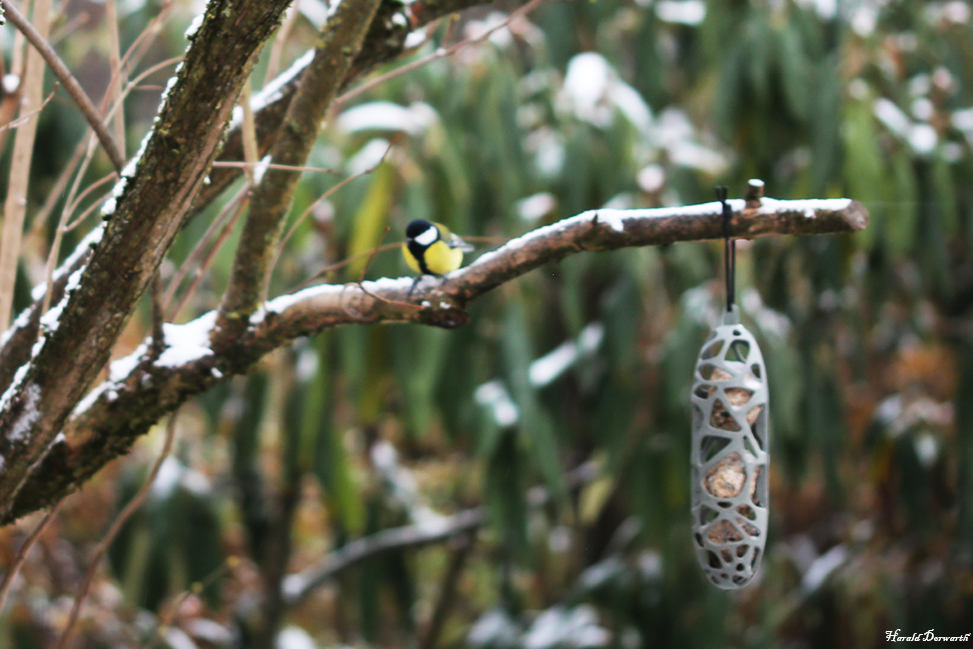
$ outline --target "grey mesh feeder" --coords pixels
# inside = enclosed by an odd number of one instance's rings
[[[719,194],[724,206],[728,303],[723,320],[703,346],[695,368],[692,397],[692,517],[694,545],[699,562],[708,579],[719,588],[734,589],[747,584],[757,571],[765,544],[768,525],[769,404],[766,371],[761,352],[753,335],[740,323],[738,307],[732,304],[734,263],[733,243],[729,240],[729,210],[723,189]]]

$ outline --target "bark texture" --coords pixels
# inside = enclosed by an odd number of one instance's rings
[[[212,0],[179,73],[171,83],[153,132],[147,137],[141,156],[127,166],[113,201],[109,201],[101,240],[94,243],[90,261],[70,276],[67,291],[31,353],[31,360],[18,370],[0,404],[0,457],[4,463],[0,478],[0,515],[8,514],[33,465],[41,460],[90,382],[107,360],[119,333],[160,264],[193,203],[219,147],[227,121],[245,78],[249,75],[260,47],[272,32],[288,2],[284,0]]]

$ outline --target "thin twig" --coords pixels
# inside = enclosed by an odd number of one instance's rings
[[[0,124],[6,124],[12,121],[16,116],[21,103],[22,79],[11,75],[7,77],[10,92],[6,93],[0,101]],[[0,132],[0,150],[5,150],[6,141],[8,140],[9,131]]]
[[[368,258],[358,284],[363,291],[377,299],[411,307],[416,306],[409,303],[401,302],[377,296],[367,291],[361,284],[364,279],[365,272],[373,259],[379,252],[400,247],[400,243],[381,245],[390,228],[387,225],[378,245],[371,250],[359,253],[334,264],[328,266],[300,284],[293,290],[298,290],[308,285],[315,280],[327,274],[367,256]],[[394,145],[398,140],[401,134],[397,134],[390,143],[379,162],[358,174],[345,178],[312,203],[295,221],[281,241],[271,267],[273,269],[287,242],[310,212],[318,205],[347,183],[357,178],[372,172],[383,163]]]
[[[67,623],[56,645],[56,649],[64,649],[77,620],[82,605],[102,559],[122,527],[141,505],[149,494],[155,479],[163,463],[170,453],[175,435],[177,413],[173,413],[167,423],[163,448],[158,458],[152,468],[146,481],[113,522],[108,532],[96,548],[88,567],[85,577],[77,594]]]
[[[66,227],[68,219],[76,204],[74,197],[80,184],[81,178],[86,166],[83,164],[69,193],[68,200],[63,210],[55,231],[54,239],[49,250],[45,268],[45,280],[47,288],[42,303],[41,314],[46,313],[50,305],[53,292],[53,277],[63,238],[63,234],[71,228]],[[99,205],[96,203],[75,221],[75,225],[83,220],[94,206]],[[89,155],[93,149],[89,149]]]
[[[177,596],[170,605],[166,607],[159,616],[155,633],[152,641],[147,649],[154,649],[162,639],[164,634],[175,618],[184,603],[191,597],[200,594],[218,579],[234,569],[239,565],[240,559],[236,556],[228,556],[220,565],[201,580],[193,583],[189,589],[185,590]]]
[[[15,31],[11,57],[10,74],[19,78],[22,85],[25,72],[26,62],[26,40],[23,33],[19,31]],[[25,2],[25,9],[29,9],[29,2]]]
[[[391,226],[386,225],[382,234],[378,242],[371,252],[366,262],[363,267],[361,274],[358,281],[359,285],[364,281],[369,266],[379,251],[385,238],[390,230]]]
[[[122,69],[134,67],[150,49],[155,38],[162,32],[163,24],[168,18],[173,6],[173,0],[164,0],[161,7],[156,15],[132,43],[121,60]]]
[[[117,171],[123,168],[125,160],[116,143],[101,121],[96,110],[76,79],[47,41],[46,37],[29,22],[11,2],[3,0],[7,16],[12,24],[20,30],[49,65],[53,73],[62,83],[97,136]]]
[[[420,305],[388,298],[376,294],[368,290],[364,285],[365,275],[370,264],[378,253],[383,249],[382,242],[390,230],[390,226],[386,225],[377,245],[371,250],[358,280],[357,285],[363,293],[377,300],[387,303],[392,304],[411,309],[422,309]]]
[[[282,58],[284,47],[293,28],[300,14],[299,5],[301,0],[296,0],[289,9],[281,26],[278,31],[271,49],[267,67],[264,78],[264,87],[276,77],[280,68],[280,62]]]
[[[44,530],[57,514],[61,506],[64,502],[64,499],[60,499],[44,517],[27,538],[19,549],[18,553],[13,562],[8,568],[0,585],[0,611],[2,611],[8,595],[13,583],[14,578],[18,573],[26,559],[27,555]]]
[[[5,331],[9,326],[17,266],[20,253],[29,184],[31,163],[35,144],[38,116],[33,114],[16,132],[4,210],[4,219],[0,249],[0,331]],[[44,72],[44,62],[32,49],[26,56],[25,73],[21,80],[23,88],[21,111],[30,110],[41,103]],[[36,0],[33,17],[38,24],[38,29],[30,28],[42,41],[49,28],[51,0]],[[19,12],[6,1],[7,15],[14,23],[15,17],[23,18]]]
[[[82,191],[72,202],[66,210],[69,214],[74,212],[80,204],[87,196],[98,188],[107,183],[118,179],[118,173],[112,172],[91,184]],[[68,230],[72,229],[76,223],[66,228]],[[98,200],[96,203],[100,203]]]
[[[87,133],[80,139],[70,159],[49,194],[42,208],[35,217],[29,236],[31,238],[38,237],[43,231],[43,227],[58,201],[78,165],[89,149],[90,144]],[[154,65],[142,72],[125,87],[122,94],[123,100],[140,80],[167,66],[180,62],[184,57],[180,56],[166,60]],[[109,97],[105,95],[99,107],[100,114],[109,118],[118,108],[120,104],[116,102],[105,112]],[[76,226],[70,225],[68,230]],[[80,175],[84,176],[84,170]]]
[[[171,310],[169,320],[175,320],[178,314],[198,288],[217,253],[232,231],[241,214],[243,213],[246,206],[246,200],[234,212],[230,221],[220,233],[219,237],[212,248],[208,252],[195,272],[193,279],[186,291],[181,295],[177,303]]]
[[[123,101],[131,90],[137,89],[137,84],[149,76],[166,67],[177,64],[183,61],[185,57],[181,56],[173,57],[154,64],[140,73],[128,82],[118,100],[113,102],[104,117],[110,117],[117,111],[121,109]],[[101,109],[104,112],[103,106]]]
[[[29,111],[15,120],[9,122],[0,127],[0,132],[15,128],[24,123],[32,117],[40,113],[54,97],[59,86],[56,81],[55,85],[51,93],[46,97],[38,108]]]
[[[45,225],[78,166],[81,162],[87,149],[86,135],[80,139],[75,148],[70,159],[56,181],[53,188],[49,192],[44,204],[35,217],[29,236],[30,238],[39,237],[44,231]]]
[[[402,75],[422,67],[436,60],[450,56],[465,47],[484,42],[495,32],[506,27],[517,18],[531,12],[548,0],[532,0],[509,14],[507,18],[499,24],[491,28],[478,37],[461,41],[447,48],[441,47],[434,52],[426,56],[381,75],[345,93],[337,98],[334,103],[336,109],[340,109],[351,100]]]
[[[87,12],[81,12],[67,23],[60,27],[50,35],[49,40],[52,45],[55,45],[78,28],[86,24],[90,19],[90,14]]]
[[[356,261],[365,257],[373,254],[373,251],[364,251],[327,266],[316,273],[316,274],[305,280],[289,291],[293,293],[306,287],[315,281]],[[378,252],[394,249],[401,247],[402,243],[386,244],[377,248]]]
[[[235,208],[229,221],[224,226],[217,239],[197,268],[192,282],[185,292],[181,295],[179,300],[171,310],[169,319],[174,320],[188,300],[194,294],[220,249],[232,232],[236,223],[245,210],[249,200],[249,195],[245,195]]]
[[[176,313],[182,306],[183,299],[174,311],[169,308],[176,292],[188,274],[197,264],[201,259],[208,258],[212,253],[212,248],[208,248],[218,229],[223,228],[219,236],[218,242],[213,247],[218,248],[232,229],[234,223],[239,214],[245,206],[250,190],[249,185],[245,185],[227,202],[202,236],[176,274],[170,281],[163,299],[163,309],[167,314],[170,321],[175,319]],[[223,225],[230,218],[230,224]],[[200,276],[200,270],[195,273]]]
[[[100,195],[79,215],[71,222],[66,224],[63,228],[63,232],[68,232],[73,230],[83,223],[93,212],[101,207],[112,191],[108,190]],[[75,200],[74,205],[76,206],[79,200]]]
[[[374,172],[385,160],[395,144],[402,135],[397,133],[392,139],[379,161],[372,166],[358,173],[347,177],[328,190],[320,197],[313,202],[294,222],[281,240],[276,254],[270,268],[271,268],[271,274],[281,253],[289,240],[303,221],[312,211],[317,206],[332,195],[342,187],[354,180]]]
[[[272,163],[268,163],[265,167],[269,170],[293,171],[298,172],[317,172],[335,174],[340,173],[338,169],[304,166],[298,166]],[[245,169],[254,167],[261,164],[259,161],[251,163],[244,161],[215,161],[212,166],[215,168],[241,168]]]
[[[105,15],[109,36],[108,42],[109,48],[109,64],[112,76],[106,93],[112,103],[121,106],[123,101],[122,89],[124,85],[124,72],[120,60],[120,44],[116,0],[105,0]],[[120,109],[115,112],[113,122],[115,140],[123,160],[125,159],[126,141],[124,110]]]

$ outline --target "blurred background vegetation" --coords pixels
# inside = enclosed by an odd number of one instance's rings
[[[453,541],[393,552],[352,566],[316,589],[281,621],[280,649],[315,647],[869,647],[884,642],[887,629],[950,635],[973,632],[973,126],[973,17],[968,3],[892,0],[574,0],[548,3],[479,44],[387,82],[335,109],[309,163],[338,173],[306,173],[291,214],[294,219],[340,180],[386,160],[315,206],[278,263],[270,295],[289,291],[325,266],[385,242],[399,240],[409,219],[431,217],[463,235],[506,239],[590,208],[670,206],[710,201],[717,183],[740,195],[748,178],[761,177],[773,198],[850,197],[864,202],[873,219],[865,233],[830,237],[765,239],[739,245],[739,302],[767,360],[772,408],[771,525],[763,567],[753,584],[732,593],[708,585],[694,559],[689,518],[689,386],[697,352],[722,308],[721,243],[707,242],[574,256],[506,285],[471,306],[472,323],[454,332],[409,325],[343,328],[300,341],[181,409],[176,446],[143,505],[118,537],[82,611],[76,646],[220,647],[246,641],[248,620],[261,605],[274,544],[291,545],[287,573],[316,565],[331,551],[390,526],[440,526],[441,517],[483,504],[489,524]],[[0,647],[48,647],[63,624],[93,548],[147,473],[162,443],[162,426],[68,500],[29,558],[0,617]],[[109,78],[104,5],[92,0],[63,0],[55,24],[67,30],[56,46],[96,99]],[[83,121],[68,100],[57,96],[42,113],[27,227],[82,135]],[[518,5],[502,1],[439,24],[409,59],[484,32]],[[175,2],[134,74],[185,50],[184,31],[203,3]],[[126,104],[129,156],[149,126],[171,66],[141,81]],[[228,278],[235,234],[175,320],[183,323],[215,307]],[[326,7],[318,0],[302,0],[282,52],[283,68],[311,47]],[[53,221],[27,242],[16,306],[40,279]],[[119,2],[123,49],[164,9],[157,0]],[[180,234],[165,273],[173,278],[233,190]],[[8,566],[38,515],[0,531],[0,562]],[[122,336],[115,357],[130,353],[150,327],[146,302]],[[399,252],[386,252],[369,263],[368,277],[408,274]],[[328,281],[356,280],[364,263],[333,273]],[[93,215],[66,239],[66,252],[100,217]],[[0,34],[9,66],[14,33],[6,26]],[[97,157],[86,184],[111,171]],[[540,507],[527,496],[539,485],[550,498]],[[253,77],[261,88],[270,48]],[[10,167],[7,141],[0,174]]]

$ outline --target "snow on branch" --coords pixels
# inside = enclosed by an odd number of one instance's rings
[[[16,499],[0,519],[0,525],[48,505],[81,484],[111,459],[127,451],[136,438],[191,396],[206,391],[225,376],[242,373],[265,354],[299,337],[333,326],[393,322],[411,322],[449,328],[468,322],[467,304],[479,296],[538,267],[576,253],[721,238],[723,227],[719,202],[676,208],[589,211],[531,232],[485,254],[469,265],[440,279],[424,278],[409,295],[414,278],[383,279],[339,285],[320,285],[268,301],[251,318],[243,335],[214,351],[206,345],[216,315],[211,312],[186,325],[167,327],[160,357],[153,359],[149,340],[133,356],[113,364],[110,380],[96,387],[73,411],[64,429],[64,437],[53,444],[42,462],[34,468]],[[860,231],[867,225],[868,213],[860,203],[846,199],[786,201],[763,199],[733,200],[732,233],[735,239],[774,235],[810,235]]]

